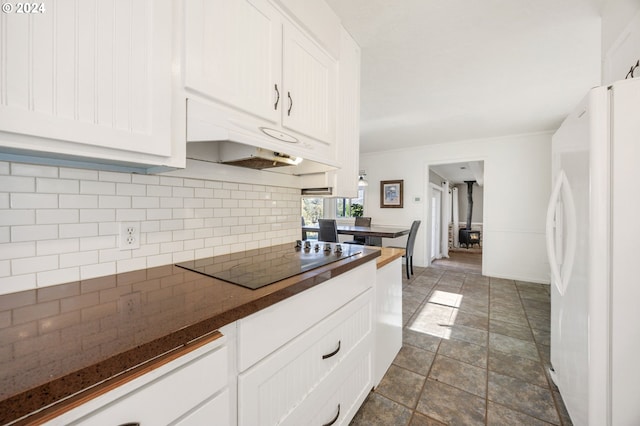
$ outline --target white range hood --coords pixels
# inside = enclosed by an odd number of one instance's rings
[[[197,160],[300,176],[327,172],[338,168],[337,164],[330,164],[312,159],[313,155],[307,153],[304,158],[302,152],[306,152],[311,143],[300,136],[294,136],[274,127],[265,126],[263,121],[244,118],[240,120],[236,119],[232,110],[223,107],[203,103],[189,99],[187,103],[187,158]]]

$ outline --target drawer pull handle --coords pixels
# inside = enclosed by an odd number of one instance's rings
[[[337,348],[332,352],[324,355],[322,357],[323,360],[332,357],[337,354],[340,350],[341,346],[341,341],[339,341],[338,344]]]
[[[287,94],[289,102],[289,107],[287,112],[287,116],[291,116],[290,115],[292,109],[293,103],[292,98],[289,91]]]
[[[340,415],[340,404],[338,404],[338,408],[337,413],[333,419],[328,423],[327,423],[322,426],[330,426],[334,424],[338,419]]]
[[[274,110],[277,110],[279,101],[280,99],[280,92],[279,92],[277,84],[275,84],[275,91],[277,96],[276,99],[274,106]]]
[[[118,426],[140,426],[140,423],[138,422],[128,422],[130,423],[125,423]]]

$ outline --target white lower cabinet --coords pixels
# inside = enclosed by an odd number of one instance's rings
[[[46,425],[121,425],[125,424],[158,425],[174,424],[187,425],[201,425],[206,424],[227,425],[231,424],[231,408],[229,384],[229,352],[223,337],[194,350],[88,401],[88,402],[49,421]]]
[[[342,300],[339,308],[241,373],[238,379],[238,425],[245,426],[284,424],[296,425],[309,424],[319,425],[332,424],[348,424],[372,386],[372,361],[374,302],[372,285],[375,281],[375,261],[344,275],[368,282],[368,288],[351,299]],[[279,315],[288,314],[290,322],[304,322],[305,312],[284,301],[278,310]],[[303,292],[304,301],[310,306],[321,304],[323,300]],[[343,286],[358,286],[356,282],[345,280]],[[262,316],[261,320],[264,325],[270,324],[270,318]],[[238,330],[239,342],[243,341],[241,325]],[[240,343],[239,350],[241,356],[244,348]]]

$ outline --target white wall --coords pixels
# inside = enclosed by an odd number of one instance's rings
[[[602,18],[602,44],[603,66],[603,84],[609,84],[625,78],[631,66],[635,64],[640,58],[640,0],[609,0],[604,3]],[[640,76],[640,67],[635,73],[636,78]]]
[[[285,243],[300,238],[300,188],[268,185],[266,181],[280,179],[249,170],[206,164],[201,170],[194,162],[185,170],[165,175],[144,175],[4,162],[0,162],[0,294],[8,293],[222,254]],[[118,244],[119,222],[132,221],[141,223],[141,246],[134,250],[120,250]],[[263,182],[263,184],[241,183],[230,179],[234,175],[241,181]],[[204,176],[229,176],[222,180]]]
[[[419,266],[426,266],[428,262],[427,214],[429,210],[427,192],[429,166],[435,164],[454,163],[473,160],[484,160],[484,217],[483,274],[491,276],[545,283],[549,283],[549,267],[546,258],[544,236],[546,208],[551,187],[551,132],[423,146],[410,149],[361,154],[361,167],[367,170],[368,187],[365,210],[372,217],[375,224],[398,225],[408,225],[415,219],[423,220],[416,243],[414,263]],[[404,209],[379,208],[379,180],[404,179]],[[385,240],[383,245],[404,245],[405,239]],[[421,198],[420,202],[413,201],[416,196]]]

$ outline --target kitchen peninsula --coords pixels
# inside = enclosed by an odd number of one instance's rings
[[[108,384],[133,374],[132,381],[141,374],[135,370],[154,371],[149,365],[168,356],[174,360],[184,350],[221,341],[234,349],[228,352],[233,359],[236,336],[238,340],[238,366],[235,359],[228,360],[230,371],[241,371],[238,392],[248,392],[242,378],[269,360],[271,354],[319,328],[315,325],[329,319],[337,326],[351,320],[343,305],[359,301],[360,322],[364,329],[362,336],[349,343],[349,336],[337,341],[347,361],[351,361],[348,344],[360,349],[372,336],[373,300],[376,268],[373,260],[398,263],[402,252],[381,254],[379,249],[365,247],[357,254],[260,288],[251,290],[170,265],[0,296],[0,318],[4,318],[0,350],[9,361],[2,363],[0,423],[5,424],[40,410],[21,425],[40,419],[50,420],[70,409],[91,400],[93,393],[103,394],[114,388]],[[276,327],[262,347],[247,350],[254,342],[250,334],[262,325],[270,324],[269,315],[280,315],[293,308],[296,322],[285,316],[285,322],[302,325],[303,329],[283,330],[287,326]],[[221,256],[229,264],[236,262],[246,254],[259,252],[267,258],[278,246]],[[238,323],[238,328],[219,340],[219,329]],[[238,424],[249,424],[240,406]],[[372,347],[368,345],[367,356],[372,357]],[[326,308],[318,303],[329,298]],[[366,391],[372,386],[369,379]]]

